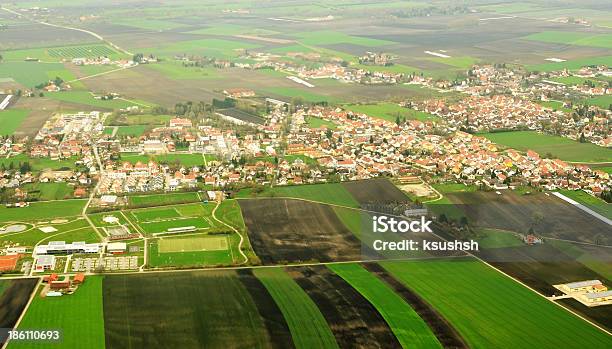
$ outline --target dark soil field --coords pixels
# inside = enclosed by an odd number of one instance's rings
[[[368,270],[386,283],[412,307],[417,313],[428,325],[436,337],[445,348],[468,348],[467,344],[461,336],[452,325],[429,304],[418,295],[391,276],[386,270],[379,265],[374,263],[363,263],[362,265]]]
[[[0,296],[0,328],[13,328],[27,303],[33,290],[39,279],[33,278],[31,279],[7,280],[1,280],[0,282],[8,284]]]
[[[321,311],[341,348],[401,348],[399,343],[383,318],[369,302],[341,278],[322,265],[315,267],[288,268],[287,271],[312,299]]]
[[[284,199],[251,199],[239,201],[252,247],[264,264],[285,263],[312,261],[319,261],[323,262],[359,260],[361,256],[361,246],[359,241],[342,223],[338,218],[331,207],[324,205],[298,200]]]
[[[502,195],[498,195],[493,192],[477,192],[450,194],[448,196],[457,206],[465,212],[472,224],[482,227],[507,230],[525,234],[532,228],[539,235],[573,241],[606,245],[612,245],[612,232],[607,224],[561,200],[553,196],[548,196],[542,193],[537,193],[529,195],[522,195],[506,191]]]
[[[266,121],[262,118],[257,115],[251,114],[247,112],[234,108],[227,109],[223,109],[216,111],[220,114],[227,116],[246,122],[262,125],[264,125]]]
[[[410,202],[409,198],[389,180],[380,178],[362,181],[344,182],[342,184],[360,204],[370,204],[374,203],[378,204],[399,203],[405,203]]]
[[[109,276],[104,279],[103,290],[106,348],[115,348],[288,348],[292,347],[286,323],[278,315],[282,313],[277,309],[264,287],[250,273],[220,272],[187,272],[141,275]]]

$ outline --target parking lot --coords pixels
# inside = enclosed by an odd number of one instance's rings
[[[126,256],[124,257],[114,257],[92,258],[76,258],[72,260],[71,270],[74,272],[88,272],[95,271],[100,269],[105,271],[113,271],[134,270],[138,270],[138,256]],[[100,262],[103,267],[100,268]]]

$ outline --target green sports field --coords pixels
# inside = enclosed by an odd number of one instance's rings
[[[489,133],[480,135],[489,139],[493,142],[499,144],[522,151],[531,150],[535,151],[543,156],[549,153],[555,158],[560,158],[561,160],[577,162],[605,162],[612,161],[612,149],[608,149],[589,143],[580,143],[566,138],[541,134],[534,131],[514,131],[512,132],[507,132]]]
[[[62,339],[59,346],[54,344],[53,347],[74,348],[105,348],[104,321],[102,295],[102,288],[103,276],[87,276],[84,283],[80,286],[74,294],[57,297],[50,297],[42,298],[37,294],[18,328],[25,329],[62,329]],[[11,342],[8,348],[40,348],[40,343],[21,343]]]
[[[281,310],[288,324],[295,345],[297,349],[319,348],[338,348],[338,345],[325,319],[316,305],[300,286],[280,268],[254,269],[255,276],[262,282]]]
[[[208,219],[199,217],[195,217],[191,218],[185,218],[169,220],[153,222],[138,223],[145,233],[150,234],[155,234],[168,232],[169,229],[189,227],[193,227],[197,230],[209,228],[213,225],[211,223]]]
[[[230,265],[234,263],[234,250],[230,249],[231,237],[227,235],[200,235],[195,235],[180,237],[168,237],[152,240],[149,244],[149,257],[148,264],[152,267],[190,267],[201,266]]]
[[[612,339],[603,332],[581,319],[477,260],[471,258],[418,261],[384,262],[379,263],[398,280],[417,293],[430,304],[456,328],[472,348],[535,348],[539,349],[568,347],[569,343],[580,343],[581,347],[605,348],[612,345]]]
[[[334,265],[328,265],[329,269],[341,277],[366,298],[378,311],[389,325],[399,342],[406,348],[442,348],[442,346],[425,322],[421,318],[409,305],[386,284],[368,271],[358,264],[336,264]]]
[[[160,238],[158,245],[159,245],[158,249],[159,253],[185,252],[204,251],[221,251],[229,249],[228,240],[226,236],[198,236],[196,237],[168,238]]]

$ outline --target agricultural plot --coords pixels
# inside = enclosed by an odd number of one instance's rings
[[[66,199],[72,197],[74,187],[70,186],[64,182],[57,182],[55,183],[29,183],[22,187],[28,192],[28,197],[43,201],[52,200],[59,200]]]
[[[336,103],[340,101],[337,97],[332,96],[325,94],[321,94],[309,91],[304,88],[292,87],[269,87],[263,89],[264,94],[269,94],[274,96],[278,96],[285,100],[289,100],[293,98],[300,99],[307,102],[315,103],[319,103],[323,102],[328,103]]]
[[[0,280],[0,328],[13,328],[26,305],[32,292],[37,284],[37,279],[32,278],[32,279],[8,280]]]
[[[148,264],[152,267],[191,267],[202,266],[229,265],[234,263],[234,258],[232,250],[230,248],[230,236],[226,235],[193,235],[186,237],[168,237],[152,240],[149,244],[149,259]]]
[[[191,272],[120,276],[109,276],[104,279],[104,312],[106,340],[107,348],[125,348],[127,344],[132,348],[162,347],[193,348],[216,348],[239,347],[247,348],[276,346],[285,348],[292,347],[292,343],[287,341],[289,332],[283,319],[277,319],[280,312],[263,286],[251,275],[239,275],[235,272],[214,271],[216,272]],[[281,327],[280,331],[272,325],[275,321]]]
[[[25,221],[29,222],[48,219],[57,218],[72,217],[80,215],[83,208],[88,200],[60,200],[62,201],[40,202],[34,202],[30,203],[29,207],[21,208],[7,208],[3,206],[0,206],[0,222],[21,221]]]
[[[589,33],[577,32],[544,31],[546,32],[537,33],[528,36],[524,39],[553,43],[574,45],[583,46],[588,46],[606,48],[612,48],[612,34],[605,34],[593,35]]]
[[[278,186],[271,188],[266,188],[262,193],[255,193],[249,190],[242,190],[236,195],[240,198],[247,198],[255,196],[266,197],[273,197],[296,198],[321,202],[334,205],[338,205],[358,208],[359,204],[347,189],[340,183],[327,183],[325,184],[299,185],[293,186]]]
[[[514,131],[508,132],[486,133],[481,135],[491,140],[492,142],[522,151],[531,150],[538,152],[542,156],[548,154],[565,161],[584,162],[603,162],[612,161],[612,150],[589,143],[580,143],[566,138],[541,134],[534,131]]]
[[[450,200],[464,212],[472,224],[479,227],[499,229],[526,234],[532,227],[538,235],[572,241],[603,244],[608,245],[612,243],[612,236],[607,236],[599,233],[609,230],[609,226],[591,215],[552,195],[548,196],[542,193],[536,193],[528,195],[521,195],[508,191],[500,195],[490,192],[480,192],[449,194]]]
[[[369,180],[359,181],[343,182],[342,185],[360,205],[367,204],[405,203],[410,202],[409,198],[391,182],[386,179],[371,179]]]
[[[23,60],[17,61],[8,61],[7,54],[8,53],[3,52],[4,59],[7,61],[0,63],[0,79],[9,79],[13,80],[27,88],[32,88],[37,85],[49,80],[47,72],[51,70],[56,71],[64,69],[63,65],[59,63],[52,63],[24,62]]]
[[[485,347],[508,348],[522,347],[529,348],[556,348],[572,343],[604,348],[611,343],[609,336],[586,322],[531,291],[475,259],[448,259],[444,260],[385,262],[380,263],[391,275],[411,289],[415,291],[449,321],[465,339],[470,347]],[[444,280],[444,286],[440,287],[440,280]]]
[[[30,112],[27,110],[11,109],[9,110],[4,110],[0,111],[0,135],[13,135],[25,119],[26,119]]]
[[[600,214],[609,219],[612,219],[612,204],[608,203],[597,197],[595,197],[582,191],[560,190],[559,192],[565,196],[570,198]]]
[[[51,92],[44,95],[47,97],[56,100],[78,104],[86,105],[106,109],[123,109],[131,106],[135,106],[136,104],[123,99],[114,98],[116,99],[106,100],[96,99],[90,92],[84,91],[61,91],[59,92]]]
[[[324,205],[302,201],[285,199],[252,199],[248,200],[240,200],[240,205],[248,231],[250,241],[254,251],[264,264],[315,261],[325,262],[330,261],[357,260],[361,258],[361,248],[359,240],[347,229],[337,217],[331,207]],[[317,217],[316,222],[311,217]]]
[[[111,48],[105,45],[93,45],[89,46],[72,46],[51,48],[47,49],[49,57],[63,57],[68,58],[91,57],[96,57],[111,56],[117,54],[118,52]]]
[[[315,46],[341,44],[350,44],[368,47],[376,47],[390,45],[395,43],[391,41],[348,35],[340,32],[332,31],[311,31],[309,32],[303,32],[294,34],[302,44]]]
[[[362,113],[375,118],[379,118],[391,122],[395,122],[398,117],[410,120],[429,121],[435,121],[440,120],[435,116],[427,113],[405,108],[393,103],[379,103],[377,104],[355,104],[345,105],[345,108],[357,113]]]
[[[532,65],[528,65],[527,68],[532,71],[553,71],[565,69],[574,70],[578,70],[584,66],[595,65],[612,65],[612,56],[595,56],[597,57],[582,58],[574,59],[563,62],[551,62],[539,64]]]
[[[426,324],[412,308],[397,294],[387,285],[382,281],[357,264],[337,264],[328,266],[332,271],[346,281],[371,303],[375,307],[385,320],[403,347],[420,348],[442,348],[440,343]]]
[[[72,157],[67,159],[57,160],[52,160],[49,158],[31,158],[24,154],[20,154],[11,158],[1,157],[0,160],[0,167],[4,166],[6,169],[13,168],[18,168],[24,163],[29,163],[31,167],[32,171],[40,171],[48,169],[54,170],[71,169],[75,169],[75,163],[77,159],[76,157]]]
[[[103,307],[102,303],[102,292],[103,276],[87,276],[85,281],[74,294],[60,297],[41,297],[37,294],[20,324],[19,328],[28,329],[62,329],[62,336],[61,346],[69,348],[85,347],[90,348],[105,348]],[[12,342],[9,348],[39,348],[41,344],[36,342],[24,343]]]
[[[145,68],[155,70],[172,79],[181,80],[209,79],[220,78],[217,70],[211,67],[186,67],[179,63],[171,61],[165,61],[160,63],[148,66]]]
[[[375,348],[401,348],[401,345],[383,318],[372,304],[344,280],[322,265],[315,267],[294,267],[286,269],[289,274],[314,302],[320,310],[332,331],[339,347],[344,348],[352,347]]]
[[[325,319],[316,305],[288,274],[284,272],[282,268],[254,269],[254,275],[262,282],[281,310],[291,332],[293,341],[297,349],[318,348],[338,348],[338,345]]]
[[[130,196],[128,200],[129,206],[137,208],[141,207],[162,206],[178,204],[198,202],[201,201],[197,193],[193,192],[187,192],[185,193],[178,193],[160,194],[137,196]]]
[[[190,55],[199,55],[227,59],[239,56],[241,51],[251,49],[257,48],[260,46],[254,44],[241,41],[237,41],[220,39],[203,39],[199,40],[182,41],[167,45],[163,45],[159,47],[147,49],[149,51],[155,52],[157,55],[170,56],[185,54]]]

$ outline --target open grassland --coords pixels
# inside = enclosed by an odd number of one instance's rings
[[[396,337],[403,347],[418,348],[443,348],[427,325],[413,309],[397,294],[389,286],[358,264],[336,264],[328,266],[332,271],[341,277],[366,298],[378,311],[389,325]]]
[[[297,198],[337,205],[353,207],[358,207],[358,203],[353,197],[345,188],[341,183],[328,183],[324,184],[299,185],[293,186],[277,186],[272,188],[266,187],[263,192],[256,193],[251,190],[242,190],[237,195],[238,198],[248,198],[256,196],[263,197],[278,197]]]
[[[608,219],[612,219],[612,204],[608,203],[601,199],[593,196],[585,192],[581,191],[559,190],[559,192],[565,196],[570,198],[600,214],[608,218]]]
[[[394,123],[398,117],[410,120],[431,121],[437,121],[438,119],[436,116],[423,112],[405,108],[393,103],[379,103],[377,104],[351,104],[343,106],[347,109],[357,113],[362,113],[372,117],[386,120]]]
[[[149,256],[148,265],[152,267],[192,267],[203,266],[230,265],[234,263],[233,253],[230,247],[230,237],[226,235],[193,235],[182,237],[166,237],[150,241],[149,246]]]
[[[183,193],[178,193],[160,194],[137,196],[129,196],[128,202],[131,207],[140,207],[163,206],[175,204],[191,203],[201,201],[197,193],[193,192],[187,192]]]
[[[24,154],[20,154],[11,158],[0,157],[0,168],[5,167],[3,168],[10,169],[17,169],[24,163],[29,163],[31,167],[32,171],[36,172],[48,169],[54,170],[71,169],[75,168],[76,157],[66,159],[56,160],[52,160],[49,158],[31,158]]]
[[[583,58],[568,60],[564,62],[550,62],[539,64],[532,65],[528,65],[527,68],[532,71],[554,71],[566,69],[573,70],[578,70],[584,66],[597,65],[612,65],[612,56],[599,56],[595,57]]]
[[[18,328],[25,329],[62,329],[61,347],[70,348],[84,347],[91,348],[105,348],[104,325],[102,298],[102,290],[103,276],[87,276],[85,281],[74,294],[60,297],[51,297],[41,298],[37,293]],[[26,343],[11,342],[9,348],[40,348],[41,344],[36,342]]]
[[[64,182],[44,183],[37,182],[35,183],[29,183],[22,186],[28,194],[29,197],[34,199],[43,201],[54,200],[60,200],[72,197],[72,194],[75,188]]]
[[[0,206],[0,222],[17,221],[23,221],[30,222],[38,220],[50,219],[60,217],[68,217],[80,215],[83,208],[88,200],[61,200],[59,201],[37,202],[32,202],[29,207],[21,208],[7,208],[3,206]]]
[[[481,134],[492,141],[492,142],[522,151],[531,150],[535,151],[541,155],[551,154],[553,158],[560,158],[561,160],[577,162],[603,162],[612,161],[612,150],[589,143],[580,143],[563,137],[546,135],[533,131],[514,131],[512,132],[502,132]]]
[[[394,44],[394,42],[390,41],[348,35],[340,32],[332,31],[312,31],[308,32],[303,32],[294,34],[302,44],[317,46],[323,45],[346,44],[358,45],[368,47],[376,47]]]
[[[583,320],[568,312],[475,259],[455,259],[453,260],[437,260],[394,262],[379,263],[396,278],[409,288],[415,291],[445,317],[459,332],[471,347],[520,348],[559,348],[571,343],[603,348],[612,344],[610,337]]]
[[[571,45],[588,46],[606,48],[612,48],[612,34],[603,34],[593,35],[589,33],[577,32],[553,31],[546,31],[527,36],[525,39],[552,43],[567,44]]]
[[[281,310],[290,330],[294,344],[297,349],[317,348],[338,348],[338,345],[325,319],[316,305],[309,297],[282,268],[254,269],[254,275],[262,282]]]
[[[163,61],[159,63],[146,66],[146,68],[152,69],[157,71],[172,79],[182,80],[199,79],[204,79],[219,78],[219,75],[216,69],[212,67],[189,67],[183,66],[181,62],[167,61]]]
[[[0,135],[13,135],[25,119],[26,119],[30,112],[28,110],[14,109],[0,111]]]
[[[274,339],[266,329],[265,322],[258,310],[257,299],[252,296],[235,272],[216,272],[192,272],[118,276],[107,276],[104,283],[104,313],[107,348],[143,348],[154,342],[156,347],[195,348],[226,348],[231,347],[254,348],[269,347]]]
[[[6,61],[4,62],[0,62],[0,78],[10,78],[27,88],[33,88],[33,87],[49,80],[47,73],[49,71],[59,71],[65,68],[61,63],[43,63],[35,62],[13,61]],[[4,59],[7,60],[5,53],[3,52]]]
[[[170,44],[148,49],[148,51],[151,51],[159,55],[170,57],[176,55],[180,55],[184,54],[191,55],[199,55],[227,59],[239,56],[242,51],[246,49],[253,49],[259,47],[258,45],[241,41],[219,39],[213,38],[215,39],[205,39],[185,41],[181,41]]]
[[[84,91],[61,91],[59,92],[50,92],[45,94],[46,97],[56,100],[101,108],[108,109],[120,109],[137,105],[126,100],[117,98],[109,100],[96,99],[90,92]]]

